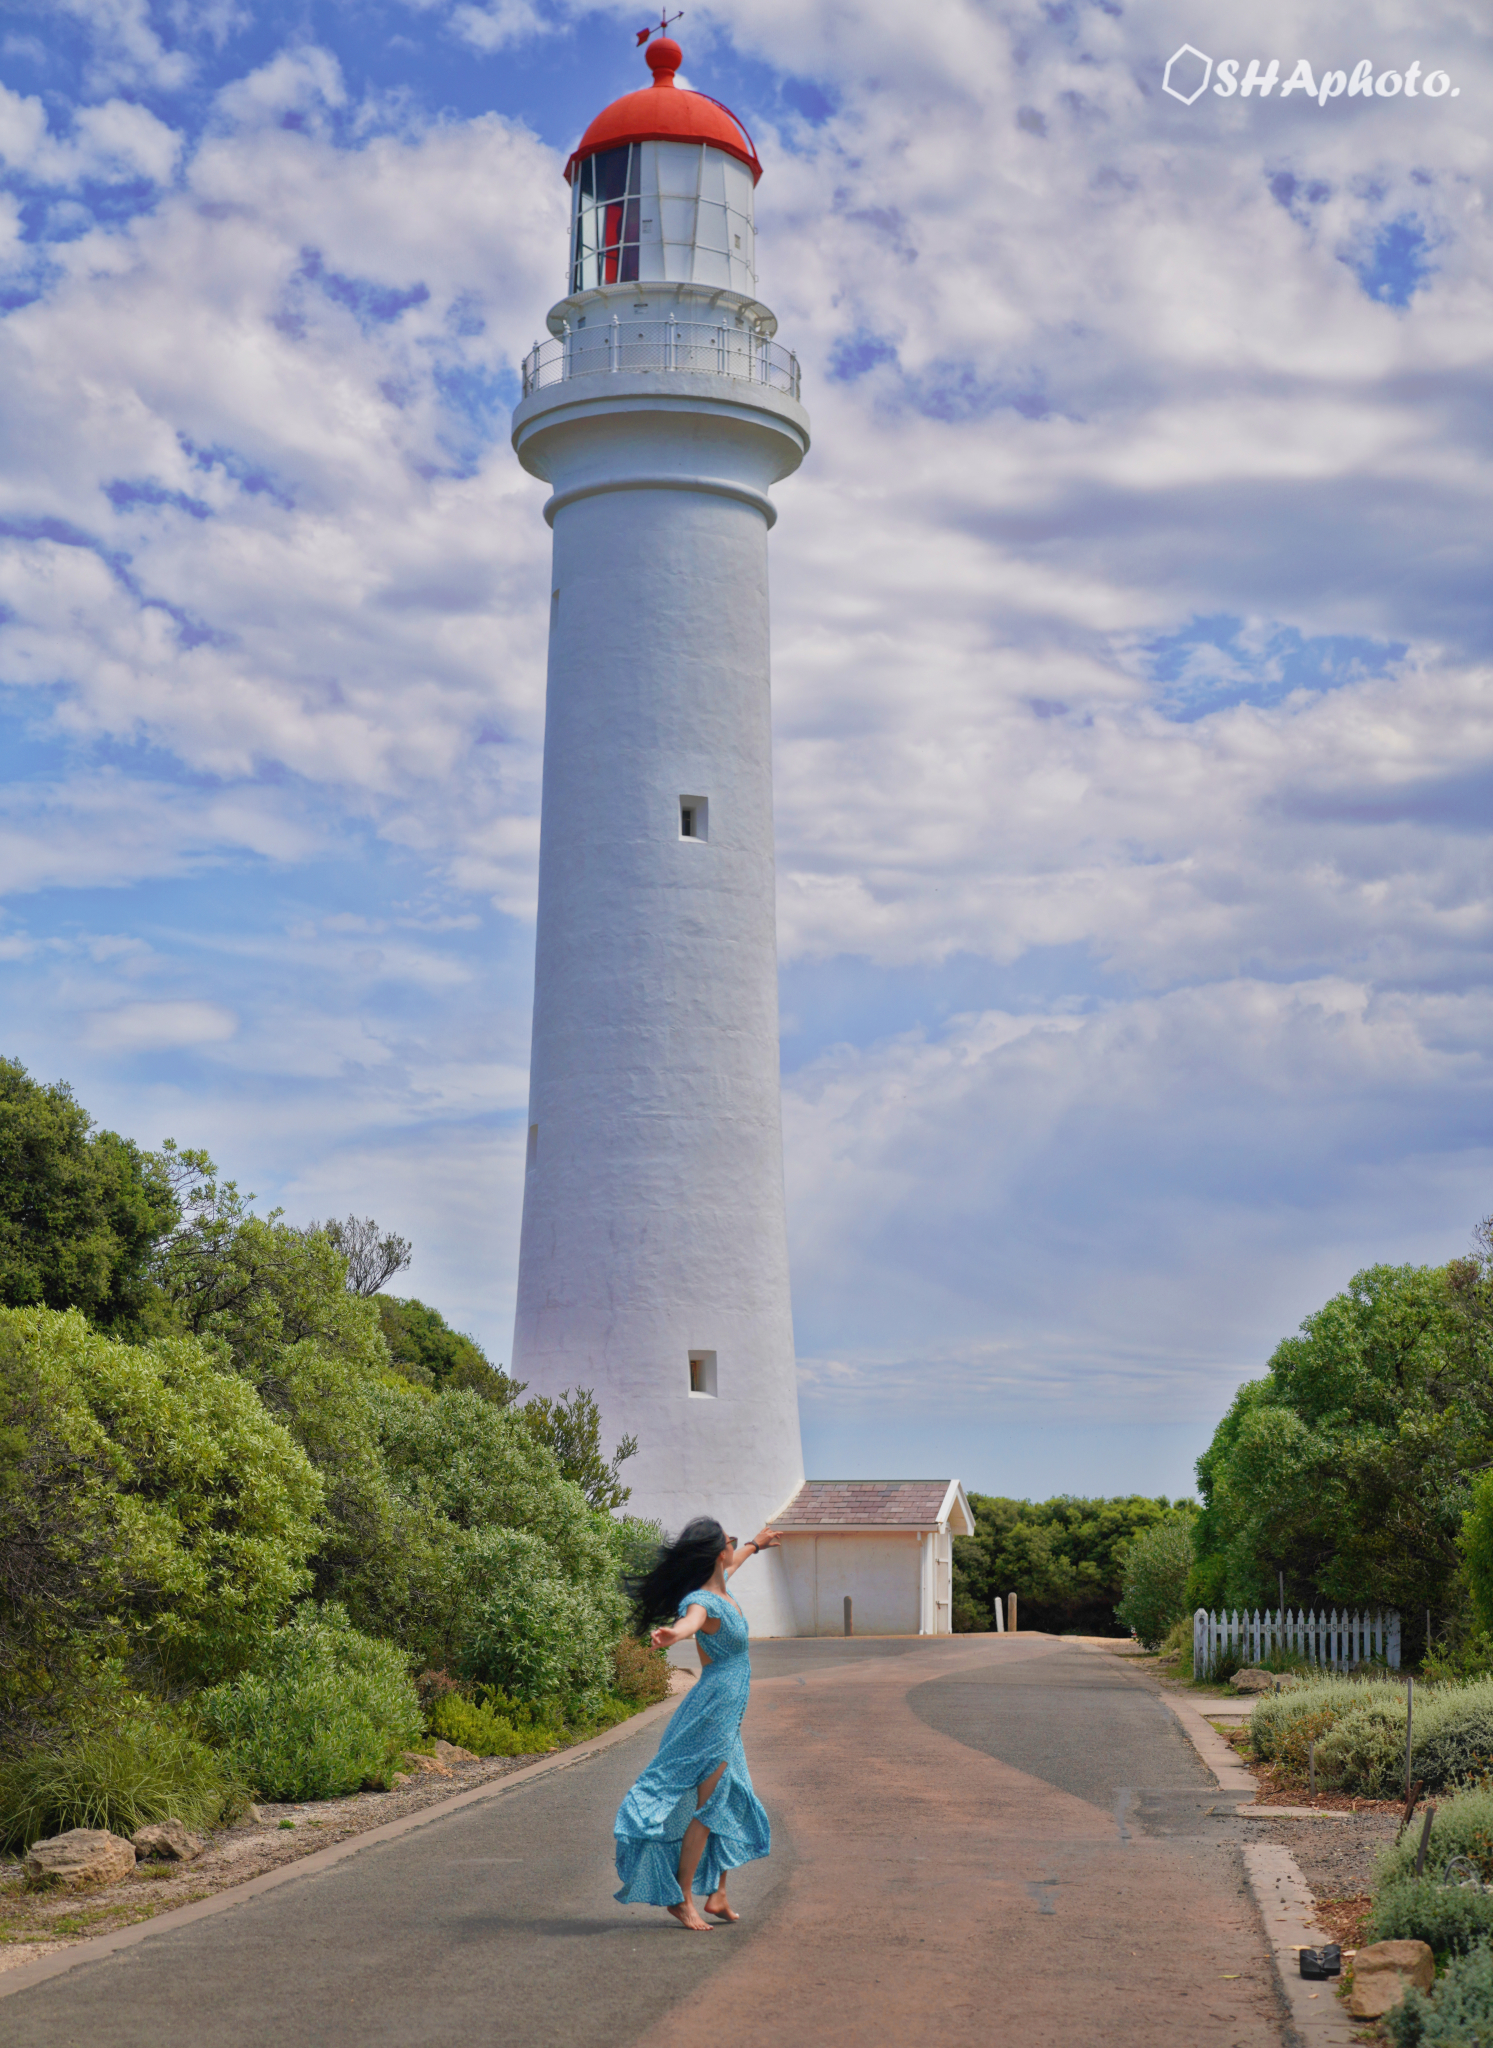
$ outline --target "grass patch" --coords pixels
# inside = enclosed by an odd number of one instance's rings
[[[174,1818],[191,1827],[210,1827],[243,1803],[245,1795],[231,1768],[200,1740],[160,1719],[142,1702],[138,1716],[75,1735],[55,1746],[34,1745],[0,1765],[0,1844],[25,1850],[35,1841],[76,1828],[102,1829],[129,1838],[145,1823]]]

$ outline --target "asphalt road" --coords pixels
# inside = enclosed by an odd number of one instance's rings
[[[758,1644],[746,1742],[755,1780],[774,1820],[774,1856],[732,1876],[742,1926],[689,1938],[663,1914],[614,1904],[610,1828],[618,1802],[659,1739],[656,1726],[574,1765],[205,1918],[20,1992],[0,2003],[0,2034],[34,2048],[154,2048],[163,2040],[215,2048],[272,2043],[278,2048],[479,2048],[629,2048],[868,2048],[1001,2042],[1003,2047],[1278,2048],[1286,2037],[1263,1936],[1240,1874],[1236,1823],[1206,1810],[1226,1806],[1162,1702],[1113,1656],[1033,1636],[935,1642],[844,1640]]]

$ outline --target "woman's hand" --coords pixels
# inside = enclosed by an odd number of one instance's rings
[[[766,1549],[780,1547],[780,1537],[769,1528],[764,1527],[752,1540],[759,1552]]]
[[[660,1626],[653,1631],[649,1639],[652,1647],[660,1650],[668,1648],[681,1639],[682,1632],[669,1626]]]

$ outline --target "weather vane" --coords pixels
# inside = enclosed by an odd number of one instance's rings
[[[650,27],[636,32],[637,45],[641,46],[647,43],[653,36],[666,34],[667,30],[671,24],[681,18],[683,10],[669,17],[666,12],[661,15],[660,23],[655,27]]]

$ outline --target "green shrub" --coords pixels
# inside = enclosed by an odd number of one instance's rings
[[[1486,1941],[1480,1941],[1466,1953],[1453,1957],[1429,1996],[1409,1986],[1402,2001],[1386,2015],[1383,2024],[1396,2048],[1476,2048],[1476,2044],[1493,2042],[1493,1950]]]
[[[423,1730],[420,1710],[404,1657],[394,1646],[354,1631],[342,1609],[330,1604],[321,1610],[305,1609],[271,1637],[259,1669],[207,1691],[196,1704],[203,1728],[226,1752],[238,1773],[264,1797],[283,1801],[333,1797],[353,1791],[365,1783],[386,1784],[398,1753],[418,1740]]]
[[[1493,1788],[1464,1791],[1438,1804],[1428,1846],[1426,1871],[1439,1878],[1448,1861],[1455,1857],[1468,1857],[1486,1880],[1493,1879]],[[1418,1850],[1420,1829],[1419,1823],[1408,1829],[1398,1843],[1382,1851],[1376,1866],[1376,1886],[1383,1887],[1400,1882],[1412,1875]]]
[[[1162,1657],[1175,1656],[1176,1662],[1170,1674],[1192,1684],[1195,1679],[1192,1625],[1190,1620],[1174,1625],[1161,1645]]]
[[[620,1632],[619,1598],[598,1598],[595,1589],[562,1575],[550,1548],[537,1537],[513,1528],[485,1531],[469,1548],[469,1592],[458,1664],[464,1674],[532,1702],[562,1696],[596,1704],[613,1677],[611,1650]]]
[[[1478,1628],[1452,1626],[1440,1637],[1429,1641],[1421,1662],[1421,1675],[1426,1681],[1444,1683],[1458,1682],[1493,1676],[1493,1636]]]
[[[1378,1799],[1390,1799],[1403,1789],[1405,1757],[1405,1715],[1402,1703],[1398,1712],[1390,1705],[1372,1705],[1359,1708],[1339,1718],[1317,1745],[1317,1767],[1321,1782],[1330,1787]]]
[[[1376,1895],[1374,1907],[1365,1932],[1365,1940],[1413,1939],[1423,1941],[1439,1953],[1466,1949],[1479,1939],[1493,1934],[1493,1895],[1457,1888],[1445,1888],[1429,1873],[1420,1880],[1409,1878],[1389,1885]]]
[[[1375,1797],[1395,1797],[1403,1787],[1405,1766],[1406,1688],[1399,1682],[1328,1678],[1259,1700],[1251,1718],[1251,1737],[1257,1757],[1284,1761],[1295,1727],[1329,1712],[1333,1719],[1318,1740],[1317,1763],[1325,1782],[1349,1792]],[[1493,1773],[1493,1680],[1416,1687],[1412,1775],[1432,1794],[1454,1789]]]
[[[1330,1707],[1322,1707],[1294,1720],[1276,1747],[1275,1761],[1290,1776],[1304,1781],[1309,1778],[1311,1766],[1311,1744],[1316,1743],[1318,1747],[1318,1769],[1323,1770],[1321,1761],[1323,1740],[1337,1723],[1337,1716]]]
[[[1493,1774],[1493,1687],[1479,1686],[1480,1697],[1455,1706],[1449,1701],[1437,1700],[1438,1713],[1427,1715],[1425,1732],[1415,1731],[1412,1773],[1431,1791],[1466,1784]],[[1417,1701],[1417,1724],[1421,1718]]]
[[[1146,1649],[1157,1649],[1171,1627],[1187,1614],[1187,1587],[1193,1564],[1191,1516],[1180,1516],[1143,1531],[1132,1540],[1124,1559],[1123,1596],[1115,1609],[1116,1618],[1131,1629]]]
[[[323,1491],[305,1455],[247,1385],[219,1369],[212,1354],[190,1338],[161,1339],[139,1346],[110,1341],[77,1312],[0,1308],[0,1436],[7,1452],[0,1493],[0,1709],[12,1689],[38,1691],[85,1634],[150,1661],[173,1678],[218,1678],[249,1661],[259,1641],[308,1582],[306,1560],[315,1544]]]
[[[222,1759],[183,1729],[160,1717],[143,1701],[134,1703],[130,1717],[75,1735],[54,1746],[32,1745],[0,1766],[0,1847],[26,1849],[35,1841],[76,1827],[105,1829],[128,1838],[145,1823],[174,1818],[192,1827],[210,1827],[242,1803],[245,1796]]]
[[[1325,1675],[1280,1693],[1260,1696],[1253,1709],[1250,1724],[1252,1750],[1258,1758],[1274,1761],[1296,1722],[1329,1710],[1337,1719],[1366,1708],[1399,1706],[1403,1720],[1405,1693],[1403,1684]],[[1417,1697],[1417,1718],[1422,1701]]]
[[[557,1747],[562,1739],[561,1729],[535,1719],[531,1708],[518,1708],[505,1701],[506,1712],[498,1710],[491,1697],[473,1701],[456,1692],[442,1694],[429,1709],[428,1724],[431,1732],[482,1757],[545,1754]]]
[[[668,1696],[670,1681],[670,1668],[665,1655],[631,1635],[625,1635],[616,1644],[613,1653],[616,1690],[623,1698],[640,1706],[657,1702]]]
[[[617,1578],[630,1530],[588,1507],[580,1488],[562,1477],[554,1455],[517,1414],[458,1389],[432,1397],[392,1381],[371,1390],[389,1493],[427,1559],[392,1600],[387,1575],[356,1575],[359,1611],[423,1660],[537,1699],[559,1692],[599,1694],[611,1681],[610,1652],[626,1621]]]

